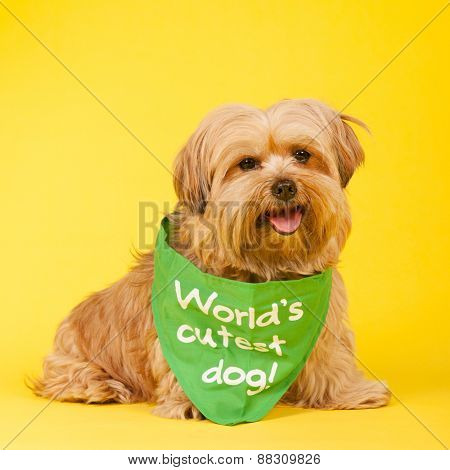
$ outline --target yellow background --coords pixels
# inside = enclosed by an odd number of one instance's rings
[[[229,102],[244,102],[263,107],[285,97],[316,97],[342,109],[444,5],[444,1],[253,1],[233,2],[85,1],[5,1],[6,5],[170,169],[174,155],[204,114],[217,105]],[[33,396],[23,384],[25,374],[38,374],[43,356],[49,351],[56,327],[74,305],[90,292],[101,288],[123,275],[131,263],[130,248],[138,245],[138,201],[175,202],[170,173],[145,151],[30,33],[0,5],[0,71],[1,304],[1,415],[0,438],[3,446],[49,402]],[[350,296],[350,315],[357,339],[357,355],[379,378],[386,379],[396,396],[444,443],[449,444],[449,251],[448,58],[449,11],[445,11],[397,59],[353,101],[346,111],[364,120],[371,127],[372,137],[358,131],[367,153],[367,163],[351,182],[348,190],[355,226],[340,263]],[[275,408],[263,422],[229,428],[206,422],[180,422],[153,417],[148,404],[93,406],[51,403],[9,448],[442,448],[441,444],[395,398],[387,408],[363,411],[321,411]]]

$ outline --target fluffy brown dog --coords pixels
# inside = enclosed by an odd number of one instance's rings
[[[353,352],[353,335],[346,323],[346,298],[343,282],[335,267],[351,226],[350,214],[344,190],[356,167],[362,163],[365,154],[348,122],[363,123],[346,115],[339,115],[323,104],[313,100],[285,100],[266,110],[240,105],[224,106],[207,116],[179,154],[175,163],[174,182],[179,204],[172,218],[175,228],[172,246],[204,271],[220,276],[251,282],[297,278],[333,267],[333,285],[326,324],[306,365],[281,401],[297,406],[330,409],[356,409],[382,406],[388,402],[389,392],[383,383],[367,380],[356,367]],[[150,301],[153,276],[153,254],[149,253],[140,256],[136,267],[114,285],[91,296],[76,307],[62,323],[56,335],[53,353],[46,358],[42,378],[35,383],[35,393],[60,400],[98,403],[114,401],[125,403],[141,401],[156,402],[155,412],[162,416],[176,418],[200,418],[201,414],[185,395],[163,356],[153,322]]]

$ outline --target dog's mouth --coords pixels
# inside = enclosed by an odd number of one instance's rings
[[[300,205],[293,207],[288,207],[269,211],[264,214],[265,219],[269,222],[272,228],[278,233],[282,235],[290,235],[294,233],[299,227],[301,223],[304,211],[304,207]]]

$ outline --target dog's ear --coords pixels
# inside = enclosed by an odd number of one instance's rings
[[[205,207],[211,184],[208,174],[208,168],[205,167],[207,160],[206,135],[208,131],[204,128],[199,128],[189,139],[177,156],[174,165],[173,181],[176,194],[182,207],[192,213],[202,213]]]
[[[347,122],[352,122],[360,126],[369,131],[368,126],[358,119],[348,115],[341,114],[332,121],[331,126],[333,138],[333,142],[337,150],[338,168],[342,187],[345,188],[357,167],[364,162],[364,151],[355,133],[351,127]]]

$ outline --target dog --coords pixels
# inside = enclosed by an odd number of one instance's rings
[[[245,105],[229,105],[218,108],[204,119],[177,156],[174,168],[174,187],[179,201],[170,219],[174,227],[170,242],[173,247],[204,272],[227,278],[249,282],[297,279],[332,268],[332,288],[326,324],[305,366],[280,401],[291,406],[326,409],[357,409],[379,407],[388,404],[390,393],[382,382],[368,380],[356,366],[353,334],[347,323],[347,304],[344,283],[336,267],[351,227],[351,218],[345,189],[356,168],[364,162],[364,152],[349,122],[366,127],[359,119],[338,113],[319,101],[294,99],[282,101],[265,110]],[[127,275],[111,286],[92,295],[78,305],[61,324],[56,334],[53,351],[44,361],[42,377],[33,382],[36,395],[64,401],[94,403],[117,402],[123,403],[144,402],[157,403],[152,412],[162,417],[183,419],[204,418],[185,394],[163,356],[153,320],[150,300],[153,276],[153,252],[138,254],[137,263]]]

